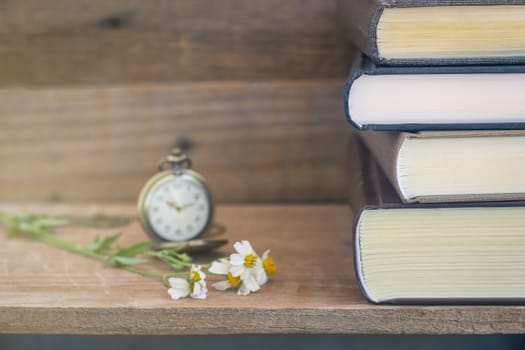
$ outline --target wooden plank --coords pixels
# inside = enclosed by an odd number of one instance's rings
[[[293,0],[284,2],[277,0],[244,1],[240,0],[157,1],[101,0],[81,0],[77,1],[53,0],[44,2],[7,0],[2,2],[0,12],[0,85],[71,84],[85,84],[203,80],[223,80],[340,78],[346,75],[352,53],[337,24],[335,1]]]
[[[2,200],[65,201],[118,201],[135,200],[142,185],[155,173],[158,161],[176,145],[183,147],[194,160],[195,169],[207,176],[218,201],[345,200],[348,186],[347,164],[345,158],[347,137],[350,129],[343,117],[341,92],[342,81],[284,81],[263,83],[233,82],[173,84],[146,84],[127,86],[30,89],[0,89],[0,165],[0,191]]]
[[[203,334],[274,333],[319,333],[452,334],[524,333],[525,328],[525,306],[380,306],[367,303],[360,294],[353,273],[351,247],[351,217],[349,209],[342,205],[247,205],[218,207],[217,221],[228,226],[226,236],[231,242],[248,238],[259,251],[269,248],[277,265],[277,273],[273,280],[258,293],[243,298],[231,293],[211,290],[206,301],[186,299],[172,302],[160,282],[113,269],[103,269],[100,263],[36,243],[22,240],[6,240],[4,233],[0,236],[0,333],[117,334]],[[88,216],[93,215],[125,216],[134,217],[134,205],[62,205],[54,206],[32,205],[2,205],[0,210],[14,213],[22,211],[43,212],[54,215]],[[94,236],[114,233],[116,228],[64,228],[64,235],[75,242],[85,244]],[[145,236],[136,221],[122,228],[124,245],[145,240]],[[229,247],[218,251],[219,256],[232,253]],[[209,282],[216,280],[210,275]]]

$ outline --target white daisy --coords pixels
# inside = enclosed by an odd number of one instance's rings
[[[230,271],[231,265],[228,260],[223,258],[212,262],[211,267],[207,270],[211,273],[218,275],[224,276],[226,279],[222,281],[212,284],[213,287],[218,290],[225,290],[236,287],[240,284],[240,277],[233,277]]]
[[[168,290],[168,292],[172,299],[178,299],[189,296],[196,299],[206,299],[207,293],[206,283],[205,280],[206,276],[201,270],[201,266],[197,265],[192,265],[189,275],[187,279],[177,278],[173,277],[168,279],[168,283],[170,287]]]
[[[262,265],[264,270],[268,276],[273,276],[276,272],[276,267],[274,262],[272,258],[270,257],[269,256],[270,250],[268,249],[263,253],[262,258]]]
[[[206,299],[207,294],[206,281],[205,283],[206,276],[204,272],[202,272],[202,267],[199,265],[192,265],[189,278],[191,287],[191,291],[190,296],[196,299]]]
[[[190,296],[195,299],[206,299],[208,290],[207,289],[205,281],[201,281],[197,282],[194,282],[192,286],[193,286]]]
[[[275,263],[271,257],[269,257],[270,250],[266,250],[263,254],[261,260],[260,258],[257,264],[253,270],[253,274],[258,284],[261,286],[268,282],[270,276],[274,275],[276,271]]]
[[[256,265],[259,259],[257,255],[248,241],[244,240],[243,241],[234,243],[234,249],[238,252],[230,255],[230,260],[231,266],[230,271],[234,277],[239,277],[243,280],[248,279],[251,275],[251,271]]]
[[[241,276],[233,276],[231,271],[232,265],[228,259],[220,259],[220,260],[212,262],[212,264],[208,271],[215,274],[224,276],[225,280],[217,282],[212,285],[215,289],[220,290],[227,290],[227,289],[239,287],[238,292],[239,295],[248,295],[250,292],[254,292],[260,289],[260,287],[253,276],[248,276],[245,280],[241,280]]]

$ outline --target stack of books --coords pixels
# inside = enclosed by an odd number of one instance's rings
[[[525,129],[525,0],[340,0],[340,10],[349,36],[361,53],[354,63],[345,90],[346,117],[356,130],[356,139],[351,149],[353,178],[351,200],[356,220],[354,230],[356,273],[363,293],[370,301],[378,303],[525,303]]]

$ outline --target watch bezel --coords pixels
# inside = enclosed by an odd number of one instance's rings
[[[160,172],[152,177],[148,181],[143,187],[139,196],[138,203],[139,220],[143,229],[154,241],[161,242],[183,242],[201,237],[209,228],[213,222],[214,212],[214,205],[213,196],[207,183],[203,176],[196,172],[190,169],[180,169],[176,174],[171,170],[167,170]],[[163,237],[156,232],[149,219],[149,209],[151,204],[152,196],[156,189],[167,183],[175,179],[181,179],[192,182],[203,188],[208,200],[209,208],[209,214],[203,227],[197,234],[189,239],[175,240],[170,240]]]

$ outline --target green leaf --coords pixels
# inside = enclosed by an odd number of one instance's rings
[[[30,222],[20,222],[18,226],[18,229],[22,231],[29,232],[33,232],[39,229],[37,228],[39,227],[34,226],[34,224]]]
[[[179,257],[181,260],[182,261],[187,263],[192,261],[191,255],[190,257],[187,253],[181,253],[180,252]]]
[[[104,261],[104,268],[110,268],[112,265],[112,261],[111,256],[107,256],[105,260]]]
[[[121,256],[114,256],[112,260],[122,265],[128,265],[128,266],[132,265],[136,265],[143,264],[147,262],[147,260],[138,258]]]
[[[17,220],[26,222],[33,221],[37,218],[37,216],[33,214],[29,213],[19,213],[21,214],[17,214],[16,217]]]
[[[120,237],[121,233],[117,233],[117,234],[106,237],[102,239],[97,238],[88,245],[87,249],[88,249],[93,252],[97,253],[101,253],[106,251],[110,249],[111,245]]]
[[[98,237],[91,241],[86,248],[90,251],[95,252],[97,252],[100,248],[102,241],[98,239]]]
[[[15,223],[9,223],[7,229],[7,234],[9,238],[13,238],[17,236],[19,233],[19,226]]]
[[[40,217],[36,217],[33,221],[33,225],[40,228],[53,228],[63,226],[67,224],[68,222],[67,220],[59,218],[47,217],[44,216]]]
[[[134,257],[151,249],[155,244],[156,243],[150,242],[145,242],[137,244],[136,244],[128,248],[120,250],[116,253],[116,256],[127,257]]]

